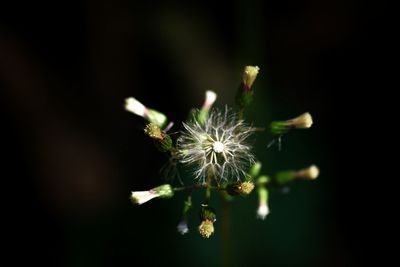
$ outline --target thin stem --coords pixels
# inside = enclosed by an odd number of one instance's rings
[[[186,191],[190,191],[195,189],[206,188],[206,185],[204,184],[195,184],[193,185],[178,187],[173,188],[173,189],[175,192]]]
[[[205,200],[205,204],[208,204],[211,197],[211,184],[213,175],[209,172],[207,177],[206,180],[206,187]]]
[[[258,132],[262,132],[266,130],[266,128],[264,127],[256,127],[255,126],[254,131]]]
[[[239,120],[243,120],[244,118],[244,108],[240,108],[239,113],[238,111],[238,116]]]
[[[232,249],[230,237],[230,205],[229,207],[228,202],[221,194],[222,202],[222,211],[221,228],[222,236],[222,256],[223,254],[222,261],[222,266],[226,267],[228,266],[232,266],[231,262],[232,258]]]
[[[195,189],[199,189],[208,188],[211,190],[215,190],[220,191],[226,190],[226,188],[218,186],[209,186],[206,184],[196,184],[192,185],[179,187],[175,187],[173,188],[174,192],[186,191],[190,191]]]

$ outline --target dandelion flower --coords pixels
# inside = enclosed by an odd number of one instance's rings
[[[254,132],[253,128],[243,123],[243,120],[238,120],[236,115],[226,108],[224,113],[216,109],[211,110],[209,116],[204,123],[200,123],[196,118],[191,122],[187,123],[183,123],[185,129],[177,142],[180,153],[180,162],[192,166],[195,178],[204,183],[207,177],[211,176],[217,181],[240,181],[246,176],[249,168],[255,162],[250,146],[247,141],[248,137]]]

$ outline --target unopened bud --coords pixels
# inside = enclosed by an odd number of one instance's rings
[[[165,152],[171,150],[172,146],[172,140],[170,136],[163,131],[161,130],[159,126],[153,123],[149,123],[145,128],[144,131],[147,135],[153,139],[154,143],[158,149],[162,152]]]
[[[215,210],[211,207],[207,205],[203,204],[201,208],[200,215],[201,223],[199,227],[199,231],[200,235],[204,238],[209,238],[214,232],[214,228],[213,224],[216,220]]]
[[[264,186],[270,182],[271,180],[268,176],[264,175],[261,176],[257,179],[256,184],[259,186]]]
[[[289,120],[283,121],[275,121],[271,123],[270,128],[271,126],[271,131],[273,134],[280,135],[287,133],[290,129],[306,129],[311,127],[313,123],[312,117],[310,113],[307,112],[295,118]]]
[[[281,171],[276,174],[276,183],[281,186],[282,186],[292,181],[296,178],[296,172],[294,171]]]
[[[261,162],[257,161],[250,169],[248,175],[249,173],[250,179],[255,179],[259,174],[262,166]]]
[[[147,191],[135,191],[131,193],[131,199],[133,203],[141,205],[142,204],[154,198],[170,198],[173,196],[173,192],[172,188],[169,184],[165,184],[163,185],[162,185]]]
[[[259,67],[255,66],[246,66],[244,69],[243,73],[242,82],[237,92],[236,97],[236,102],[239,106],[242,109],[250,105],[253,99],[253,90],[251,90],[253,84],[257,76],[259,71]]]
[[[296,178],[308,180],[312,180],[316,179],[319,175],[319,168],[315,165],[311,165],[310,167],[300,170],[296,172]]]
[[[204,124],[208,117],[210,108],[211,108],[217,98],[217,94],[215,92],[208,90],[210,91],[206,91],[204,104],[203,105],[201,109],[201,110],[198,111],[196,116],[197,120],[201,125]]]
[[[243,79],[242,81],[244,86],[244,90],[248,91],[249,90],[250,90],[257,76],[259,71],[259,67],[257,66],[246,66],[243,73]]]
[[[165,126],[167,122],[167,117],[163,114],[160,112],[153,109],[149,109],[136,99],[132,97],[130,97],[125,99],[125,108],[126,110],[144,118],[160,127],[161,128]]]
[[[268,191],[265,186],[260,186],[258,189],[259,202],[259,206],[257,210],[257,218],[263,220],[264,220],[269,213],[268,198]]]
[[[247,195],[251,193],[254,188],[254,183],[249,181],[245,181],[245,182],[231,184],[227,186],[227,192],[228,194],[233,196],[236,195]]]
[[[181,221],[179,223],[177,227],[178,232],[182,234],[182,235],[186,234],[189,230],[188,225],[189,213],[190,213],[192,209],[192,205],[191,196],[189,196],[184,202],[182,213]]]

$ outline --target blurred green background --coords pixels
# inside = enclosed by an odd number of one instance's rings
[[[231,205],[230,235],[231,239],[231,266],[351,266],[360,262],[364,254],[361,230],[357,230],[367,211],[362,198],[352,196],[357,177],[346,170],[352,163],[358,144],[351,145],[345,129],[352,127],[350,121],[363,113],[354,107],[348,93],[357,91],[366,67],[364,44],[369,42],[367,31],[381,11],[376,6],[373,16],[363,11],[373,8],[353,1],[278,1],[240,0],[228,2],[198,1],[180,3],[176,1],[154,1],[101,0],[97,1],[36,1],[24,4],[14,1],[2,5],[0,19],[0,56],[1,118],[3,126],[3,152],[6,157],[4,172],[5,188],[7,248],[19,255],[11,258],[15,266],[25,261],[42,266],[130,266],[144,265],[159,266],[222,266],[221,220],[217,220],[215,236],[206,241],[197,234],[198,219],[194,213],[190,223],[191,231],[183,237],[176,232],[184,195],[177,195],[173,200],[156,200],[142,206],[133,206],[129,200],[130,191],[148,189],[161,183],[158,172],[165,159],[143,135],[144,121],[124,111],[123,99],[132,95],[149,106],[164,112],[175,122],[183,120],[191,108],[202,105],[204,91],[211,89],[218,93],[217,107],[232,104],[244,65],[258,65],[261,70],[254,87],[256,99],[246,116],[260,127],[275,119],[288,119],[308,110],[314,116],[314,126],[311,130],[291,133],[283,138],[283,151],[266,147],[270,139],[265,135],[258,135],[256,148],[258,157],[263,163],[263,173],[271,174],[279,170],[302,168],[314,163],[320,167],[321,175],[315,182],[295,182],[287,195],[273,190],[270,197],[270,214],[265,221],[256,220],[257,199],[255,194],[247,198],[237,198]],[[195,195],[198,204],[202,196]],[[222,207],[217,204],[217,214]]]

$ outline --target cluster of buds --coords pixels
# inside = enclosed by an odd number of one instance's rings
[[[143,131],[154,143],[158,150],[169,156],[168,163],[174,165],[165,169],[187,168],[191,172],[195,182],[185,186],[183,180],[179,177],[180,185],[174,186],[174,172],[167,171],[171,182],[146,191],[137,191],[130,193],[132,202],[139,205],[155,198],[173,198],[174,193],[183,191],[189,193],[183,204],[182,215],[176,230],[183,235],[189,232],[189,219],[193,206],[191,194],[193,190],[200,189],[205,190],[205,200],[200,207],[200,224],[198,228],[198,233],[205,238],[211,237],[215,231],[216,211],[208,205],[212,192],[219,192],[227,201],[237,196],[246,196],[256,191],[258,195],[258,207],[256,211],[256,218],[264,220],[269,213],[269,192],[274,188],[285,187],[291,182],[297,180],[315,180],[319,174],[318,166],[312,165],[307,168],[295,171],[282,171],[271,177],[261,173],[262,163],[255,160],[252,147],[248,141],[249,137],[255,134],[256,128],[245,122],[244,117],[244,110],[252,103],[254,92],[253,86],[260,69],[256,66],[245,66],[235,101],[240,111],[236,112],[227,107],[222,111],[212,107],[217,99],[217,94],[210,90],[205,92],[205,100],[200,109],[190,111],[188,120],[183,122],[181,130],[177,136],[167,134],[173,123],[168,123],[167,116],[160,112],[147,107],[131,96],[125,100],[125,109],[130,112],[146,119],[148,122]],[[280,137],[293,129],[305,129],[310,128],[313,122],[310,113],[305,113],[295,118],[283,121],[274,121],[269,124],[270,127],[257,129],[268,129],[273,135]]]

